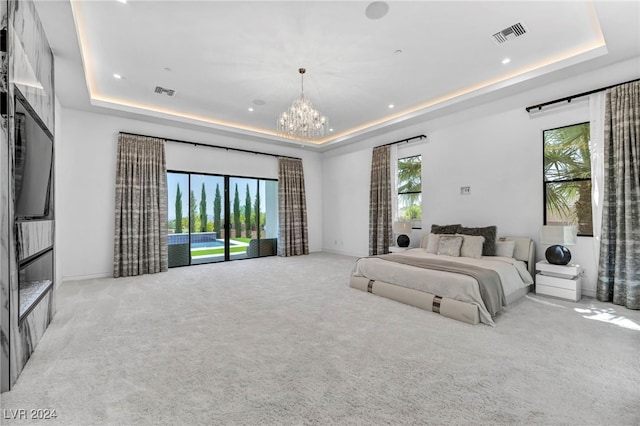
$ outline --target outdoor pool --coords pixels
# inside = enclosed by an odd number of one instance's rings
[[[194,249],[216,248],[220,247],[224,247],[224,242],[216,240],[217,241],[201,242],[192,242],[191,244],[191,248]]]
[[[224,247],[224,241],[220,240],[215,241],[201,242],[191,242],[191,249],[211,249]],[[230,247],[241,246],[247,244],[240,243],[230,239]]]

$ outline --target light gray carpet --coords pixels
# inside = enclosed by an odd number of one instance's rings
[[[274,257],[173,269],[166,273],[126,279],[102,279],[63,283],[58,292],[58,313],[12,391],[2,394],[3,424],[90,425],[99,424],[142,425],[152,424],[177,425],[403,424],[640,425],[640,312],[587,299],[576,304],[532,295],[524,298],[497,319],[497,328],[463,323],[347,287],[354,258],[325,253],[291,258]],[[56,409],[56,421],[10,421],[8,412],[18,409]]]

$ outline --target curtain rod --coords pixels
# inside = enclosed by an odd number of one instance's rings
[[[400,143],[407,142],[408,142],[415,139],[422,139],[426,138],[426,135],[422,134],[420,135],[419,135],[405,139],[393,142],[382,145],[380,145],[380,147],[384,146],[388,146]]]
[[[543,107],[557,103],[564,102],[571,102],[572,99],[589,95],[603,91],[617,86],[634,82],[640,81],[640,79],[636,79],[625,82],[612,85],[589,91],[566,97],[531,106],[525,108],[528,113],[533,109],[541,110]]]
[[[273,156],[273,157],[293,159],[302,160],[301,158],[288,156],[256,151],[237,148],[214,145],[206,144],[197,142],[187,141],[172,139],[168,139],[160,137],[138,134],[126,132],[118,132],[121,134],[126,135],[146,137],[151,137],[159,139],[162,139],[167,142],[181,143],[195,146],[199,146],[212,148],[229,150],[260,155]]]

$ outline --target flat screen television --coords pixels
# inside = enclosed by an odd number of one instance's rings
[[[16,87],[15,92],[15,166],[14,173],[15,207],[14,213],[17,219],[29,219],[46,218],[50,213],[50,196],[52,188],[53,137]]]

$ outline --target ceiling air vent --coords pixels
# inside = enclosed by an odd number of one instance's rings
[[[523,23],[517,23],[497,33],[493,34],[492,38],[493,38],[494,42],[499,45],[513,39],[523,35],[528,32],[527,31]]]
[[[158,86],[156,86],[154,92],[158,94],[164,94],[171,97],[174,96],[175,92],[176,91],[172,89],[168,89]]]

